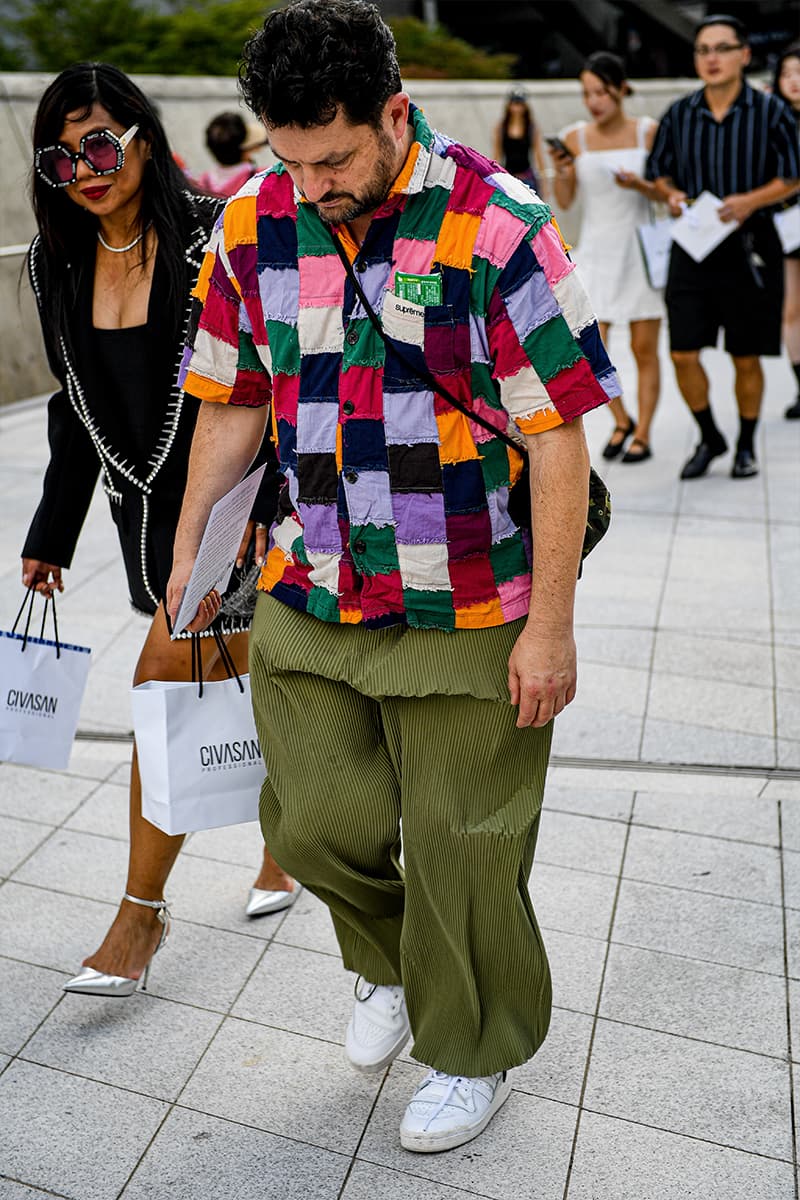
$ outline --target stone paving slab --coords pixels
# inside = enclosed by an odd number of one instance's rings
[[[6,1103],[13,1138],[0,1147],[0,1173],[12,1188],[40,1189],[78,1200],[109,1196],[150,1197],[156,1179],[168,1180],[170,1193],[250,1196],[258,1185],[253,1159],[274,1165],[274,1180],[287,1196],[358,1197],[373,1182],[378,1196],[574,1197],[583,1195],[682,1198],[673,1174],[683,1161],[697,1193],[731,1200],[791,1196],[793,1157],[790,1099],[793,1073],[786,1056],[791,1021],[800,1021],[800,961],[793,949],[786,978],[781,897],[772,888],[777,822],[800,802],[798,783],[784,780],[555,767],[543,817],[542,847],[556,863],[536,861],[533,892],[554,976],[554,1011],[550,1036],[538,1056],[514,1073],[512,1099],[477,1146],[421,1161],[398,1148],[396,1122],[421,1070],[405,1052],[382,1080],[363,1080],[343,1060],[343,1032],[352,996],[352,978],[342,971],[325,906],[305,892],[290,912],[248,924],[241,915],[248,880],[251,827],[207,832],[180,861],[216,887],[211,904],[179,911],[171,941],[153,965],[150,992],[119,1002],[61,995],[58,985],[102,932],[114,903],[75,892],[105,893],[107,886],[73,882],[74,837],[121,847],[120,839],[55,826],[39,865],[64,889],[54,892],[32,877],[29,859],[0,889],[0,1121]],[[100,1153],[110,1155],[108,1173],[80,1175],[80,1159],[89,1134],[70,1125],[77,1110],[89,1130],[104,1122],[112,1096],[116,1121],[134,1122],[109,1151],[98,1129]],[[639,837],[687,839],[701,849],[664,881],[665,852],[642,855]],[[83,805],[98,813],[118,806],[120,785],[99,781],[89,797],[63,806],[67,823]],[[687,862],[721,866],[721,894],[697,885]],[[42,1142],[20,1122],[37,1104],[54,1142]],[[800,942],[800,909],[786,909],[788,946]],[[757,855],[758,871],[731,887],[744,868],[731,852]],[[27,783],[35,795],[53,773],[30,770]],[[123,775],[123,762],[106,761],[106,778]],[[81,797],[88,781],[81,775],[65,774]],[[625,1191],[632,1160],[640,1191]],[[87,743],[80,769],[96,759]]]

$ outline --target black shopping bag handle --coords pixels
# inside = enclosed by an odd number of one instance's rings
[[[11,633],[15,633],[27,604],[27,615],[22,640],[21,652],[25,651],[30,635],[30,628],[33,612],[35,596],[35,585],[31,584],[29,587],[13,625]],[[56,655],[59,660],[61,647],[58,630],[55,595],[45,597],[40,634],[40,639],[44,640],[45,627],[48,611],[48,607],[52,602],[52,609]]]
[[[192,633],[191,638],[191,662],[192,682],[198,684],[198,699],[203,697],[202,634]],[[227,645],[223,637],[217,628],[212,628],[211,631],[228,678],[235,678],[242,695],[245,689]]]

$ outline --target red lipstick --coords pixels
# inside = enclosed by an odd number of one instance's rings
[[[110,189],[110,185],[103,185],[81,189],[81,195],[90,200],[100,200]]]

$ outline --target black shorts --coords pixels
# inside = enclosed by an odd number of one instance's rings
[[[783,299],[783,257],[780,244],[771,221],[759,220],[753,232],[735,232],[701,263],[697,263],[677,245],[673,245],[665,294],[672,351],[695,351],[707,346],[716,346],[720,327],[725,333],[724,349],[734,357],[777,356],[781,354],[781,322]]]

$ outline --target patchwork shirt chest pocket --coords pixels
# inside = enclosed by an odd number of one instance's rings
[[[395,341],[423,349],[425,345],[426,309],[423,305],[402,298],[387,290],[385,294],[382,312],[382,322],[385,333]]]
[[[425,313],[425,330],[424,353],[426,364],[430,372],[436,375],[451,374],[462,370],[470,365],[470,338],[468,321],[459,322],[456,308],[452,305],[426,306]]]
[[[424,306],[398,297],[392,293],[386,293],[382,315],[382,322],[385,333],[401,345],[414,346],[423,352],[426,367],[432,374],[445,374],[452,373],[468,365],[470,360],[469,328],[467,322],[460,328],[454,306],[448,304]]]

